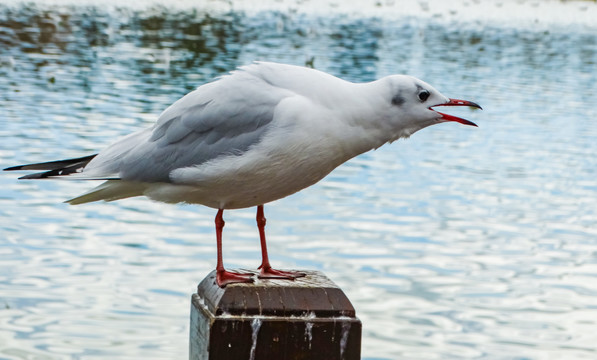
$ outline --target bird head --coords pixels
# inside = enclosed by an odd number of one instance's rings
[[[401,128],[401,133],[398,137],[410,136],[413,133],[425,127],[444,122],[457,122],[465,125],[478,126],[469,120],[437,111],[434,108],[442,106],[466,106],[481,109],[481,106],[471,101],[449,98],[443,95],[430,85],[414,77],[403,75],[394,75],[386,78],[389,82],[390,93],[390,99],[392,118],[390,121],[395,122],[396,127]]]

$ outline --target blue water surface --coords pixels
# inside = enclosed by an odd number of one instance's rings
[[[480,128],[440,124],[347,162],[316,186],[266,206],[270,252],[274,266],[321,270],[346,291],[363,323],[363,359],[597,359],[597,109],[597,39],[595,30],[574,24],[521,24],[470,22],[458,17],[388,17],[332,11],[326,14],[274,9],[251,12],[240,10],[211,11],[197,4],[179,8],[155,5],[138,8],[96,4],[72,5],[29,3],[0,5],[0,166],[93,154],[120,136],[151,125],[164,108],[196,87],[243,64],[261,60],[308,65],[352,81],[370,81],[389,74],[405,73],[420,77],[450,97],[474,100],[484,106],[484,112],[450,108],[450,113],[476,121]],[[46,181],[17,181],[14,172],[0,175],[0,359],[185,359],[188,355],[189,299],[199,281],[215,266],[214,210],[206,207],[158,204],[142,198],[72,207],[62,202],[96,185],[88,182]],[[227,211],[223,258],[229,267],[255,268],[261,259],[253,209]]]

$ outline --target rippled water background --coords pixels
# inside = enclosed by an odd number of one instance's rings
[[[320,11],[303,11],[310,1],[253,8],[209,0],[206,4],[125,6],[113,4],[9,3],[0,7],[0,166],[80,156],[96,152],[118,137],[150,125],[167,105],[204,82],[253,60],[269,60],[303,65],[312,61],[316,68],[353,81],[369,81],[391,73],[408,73],[426,80],[448,96],[474,100],[483,105],[484,112],[455,109],[450,112],[478,122],[480,128],[444,124],[423,130],[412,137],[355,158],[314,187],[265,207],[272,261],[281,267],[322,270],[346,291],[363,323],[363,359],[597,359],[597,76],[597,24],[579,21],[597,6],[594,2],[515,2],[533,10],[517,21],[465,15],[479,9],[479,2],[461,2],[448,12],[436,14],[432,3],[420,1],[414,12],[400,12],[400,2],[364,2],[364,10],[347,11],[332,2]],[[14,173],[3,173],[0,179],[0,359],[183,359],[187,357],[189,300],[198,283],[215,265],[214,210],[205,207],[164,205],[140,198],[74,207],[61,203],[95,184],[57,181],[18,182]],[[253,209],[226,212],[225,260],[228,267],[256,267],[261,259]],[[497,14],[507,1],[493,3],[481,14]]]

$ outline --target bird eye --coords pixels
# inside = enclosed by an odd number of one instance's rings
[[[428,98],[430,96],[430,92],[427,90],[422,90],[418,95],[419,98],[421,102],[425,102]]]

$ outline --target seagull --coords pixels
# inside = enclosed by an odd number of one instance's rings
[[[441,106],[465,106],[482,109],[479,105],[470,101],[448,98],[423,81],[409,75],[391,75],[368,83],[353,83],[311,68],[267,62],[257,62],[237,69],[197,88],[175,102],[162,113],[152,127],[135,132],[116,141],[97,154],[76,158],[10,167],[3,170],[42,170],[19,179],[41,179],[104,180],[102,184],[85,193],[66,202],[74,205],[102,200],[111,201],[142,195],[159,202],[199,204],[217,209],[215,220],[217,250],[216,283],[221,287],[235,283],[254,282],[253,274],[225,270],[222,254],[223,210],[257,207],[256,220],[260,238],[262,257],[258,279],[293,279],[306,275],[296,271],[285,271],[272,268],[268,255],[265,234],[264,204],[286,197],[318,182],[337,167],[355,156],[412,134],[431,125],[447,122],[476,126],[473,122],[434,110]]]

